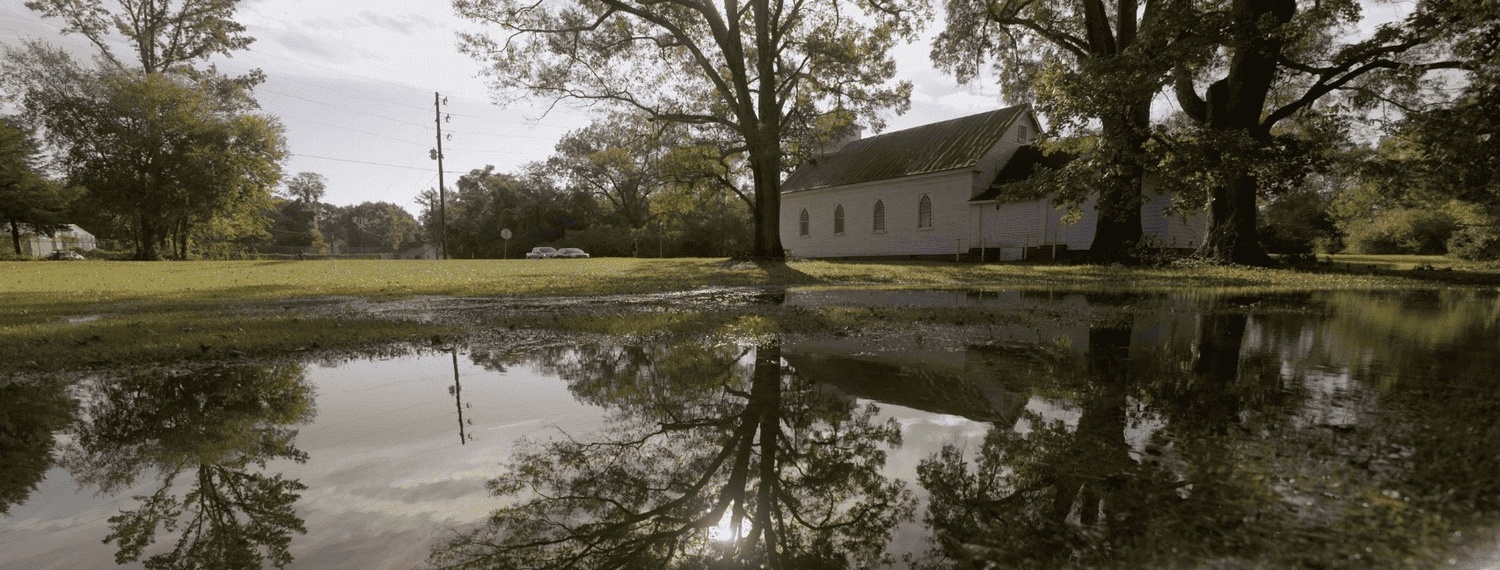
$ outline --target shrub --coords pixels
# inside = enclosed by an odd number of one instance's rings
[[[94,249],[90,250],[78,250],[86,259],[116,260],[131,259],[131,252],[110,251],[103,249]]]
[[[1450,256],[1468,260],[1491,260],[1500,259],[1500,230],[1492,226],[1470,226],[1454,232],[1447,242],[1447,249]]]
[[[1380,213],[1365,223],[1349,224],[1346,228],[1345,243],[1350,252],[1365,254],[1446,254],[1447,242],[1458,228],[1458,221],[1449,212],[1411,208],[1399,208]]]
[[[1327,242],[1335,236],[1335,225],[1329,213],[1329,201],[1314,188],[1297,190],[1280,196],[1261,207],[1258,231],[1260,242],[1268,253],[1279,254],[1309,254],[1318,249],[1320,241]]]

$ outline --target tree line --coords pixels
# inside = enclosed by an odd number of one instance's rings
[[[516,258],[535,246],[578,247],[596,256],[730,256],[749,250],[751,242],[750,224],[753,199],[740,192],[746,177],[743,163],[721,155],[716,145],[686,138],[686,130],[674,125],[648,121],[639,115],[611,112],[583,128],[563,135],[550,158],[520,166],[515,172],[497,172],[492,165],[474,169],[461,176],[447,194],[446,227],[449,256],[461,258]],[[428,243],[442,243],[437,190],[431,189],[419,194],[420,218]],[[501,231],[511,230],[513,238],[504,241]]]
[[[258,230],[259,215],[281,177],[280,164],[287,152],[283,128],[276,118],[259,112],[252,89],[265,78],[258,70],[239,77],[226,75],[204,61],[213,55],[229,55],[254,41],[233,18],[235,0],[129,1],[106,5],[103,1],[31,0],[25,6],[45,17],[62,20],[64,32],[82,35],[96,48],[92,64],[85,64],[58,48],[36,40],[6,50],[2,87],[21,113],[7,124],[7,137],[25,140],[22,148],[42,150],[62,184],[26,183],[31,189],[25,206],[6,210],[12,229],[22,222],[45,229],[60,222],[61,213],[131,244],[137,258],[186,257],[193,243],[236,241]],[[38,172],[38,152],[5,155],[7,167]],[[111,46],[116,34],[123,37],[129,55]]]
[[[1484,0],[1421,0],[1399,21],[1366,26],[1358,0],[949,0],[931,52],[933,62],[962,82],[997,82],[1008,101],[1029,103],[1050,125],[1043,147],[1083,157],[1022,184],[1076,209],[1097,194],[1096,262],[1134,262],[1145,245],[1138,213],[1148,179],[1176,193],[1180,209],[1208,211],[1208,235],[1197,255],[1210,261],[1266,265],[1270,251],[1444,252],[1478,258],[1500,256],[1500,184],[1495,180],[1500,7]],[[880,130],[885,114],[909,109],[913,84],[897,79],[893,48],[916,39],[935,6],[922,0],[698,1],[568,0],[540,5],[518,0],[457,1],[455,11],[494,30],[460,34],[460,50],[481,62],[499,97],[582,101],[607,110],[595,123],[560,140],[553,158],[506,173],[474,168],[456,184],[449,224],[435,224],[431,196],[419,195],[420,241],[448,241],[456,257],[499,257],[537,245],[565,243],[620,256],[665,255],[737,255],[781,259],[779,197],[782,179],[820,147],[858,125]],[[225,75],[205,59],[243,49],[253,41],[232,16],[238,0],[31,0],[26,5],[98,47],[92,66],[38,41],[6,50],[3,90],[20,110],[0,135],[0,204],[15,242],[21,224],[46,230],[69,218],[128,241],[139,258],[180,257],[259,244],[329,248],[321,203],[275,196],[287,150],[280,121],[259,111],[252,91],[264,74]],[[130,47],[128,57],[110,46],[117,32]]]
[[[1284,228],[1268,229],[1262,212],[1340,219],[1356,250],[1368,246],[1360,231],[1397,211],[1448,208],[1465,214],[1446,238],[1468,240],[1471,253],[1495,255],[1500,189],[1494,181],[1497,29],[1500,7],[1482,0],[1421,0],[1401,21],[1366,26],[1357,0],[950,0],[942,4],[946,21],[932,45],[932,61],[963,82],[996,81],[1010,101],[1031,103],[1051,125],[1046,148],[1084,157],[1032,181],[1033,188],[1075,209],[1097,193],[1098,222],[1092,254],[1098,262],[1135,261],[1144,243],[1139,214],[1143,187],[1153,176],[1180,198],[1180,208],[1208,210],[1208,236],[1196,255],[1212,262],[1270,264],[1263,241],[1285,240]],[[708,141],[747,169],[753,233],[749,254],[780,259],[779,182],[812,149],[857,122],[879,129],[882,113],[908,109],[913,85],[896,79],[891,47],[914,39],[933,6],[920,0],[744,1],[571,0],[540,5],[522,0],[457,0],[458,13],[495,31],[461,34],[463,51],[480,61],[500,96],[605,103],[655,122],[679,125],[690,139]],[[1345,201],[1362,186],[1379,198],[1367,208],[1294,208]],[[1304,195],[1317,182],[1336,182],[1337,194]],[[1332,248],[1342,235],[1326,231],[1321,242]],[[1162,100],[1176,108],[1170,114],[1152,110]]]

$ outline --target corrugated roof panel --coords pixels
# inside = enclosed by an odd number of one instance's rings
[[[838,152],[815,160],[795,171],[782,185],[783,193],[929,173],[974,166],[999,141],[1015,118],[1026,107],[1014,106],[997,110],[883,134],[851,142]]]

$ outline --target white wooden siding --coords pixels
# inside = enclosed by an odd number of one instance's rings
[[[1064,220],[1067,215],[1066,209],[1055,206],[1050,199],[1003,203],[997,204],[990,202],[975,204],[975,208],[982,220],[983,244],[985,248],[996,247],[1000,248],[1002,259],[1012,260],[1021,258],[1022,248],[1046,245],[1064,245],[1070,250],[1087,249],[1092,241],[1097,221],[1095,206],[1096,200],[1091,198],[1082,205],[1079,220],[1070,223]]]
[[[1026,125],[1031,129],[1031,133],[1039,132],[1039,127],[1032,121],[1030,113],[1020,113],[997,144],[984,155],[974,166],[973,191],[971,197],[985,191],[994,180],[997,173],[1014,155],[1019,148],[1025,144],[1018,139],[1017,125]]]
[[[800,236],[795,223],[781,225],[782,246],[794,257],[894,256],[909,255],[949,255],[967,250],[969,246],[969,206],[967,202],[971,195],[971,170],[962,169],[951,171],[790,193],[782,195],[781,214],[783,220],[796,220],[801,210],[807,208],[810,218],[809,236]],[[918,228],[918,202],[924,193],[932,200],[932,228]],[[885,211],[885,232],[873,231],[873,211],[876,200],[884,201]],[[845,207],[845,233],[837,235],[833,234],[833,213],[838,204]]]
[[[1195,248],[1201,245],[1206,232],[1207,212],[1201,211],[1188,215],[1178,212],[1169,211],[1172,201],[1172,195],[1156,192],[1154,185],[1148,185],[1145,194],[1146,201],[1142,208],[1142,221],[1144,234],[1149,237],[1154,246],[1185,249]]]
[[[783,247],[794,257],[834,257],[944,255],[967,252],[973,248],[999,248],[1002,259],[1021,259],[1023,248],[1059,244],[1074,252],[1091,248],[1097,223],[1096,195],[1082,204],[1079,219],[1065,223],[1066,211],[1053,205],[1051,198],[1011,203],[969,203],[975,192],[983,190],[1022,144],[1017,138],[1017,126],[1024,124],[1034,133],[1041,130],[1028,113],[1020,115],[997,144],[972,168],[962,169],[783,194],[781,201],[781,234]],[[1156,192],[1154,180],[1146,179],[1146,200],[1141,212],[1144,233],[1159,247],[1191,248],[1201,244],[1206,226],[1206,212],[1186,216],[1166,211],[1172,198]],[[924,193],[932,200],[932,227],[918,228],[918,203]],[[885,231],[873,230],[873,214],[875,201],[885,203]],[[845,232],[834,234],[834,210],[842,204],[845,211]],[[800,235],[798,221],[801,210],[807,209],[810,220],[808,235]]]

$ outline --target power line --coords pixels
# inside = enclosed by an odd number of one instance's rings
[[[428,90],[387,80],[379,77],[351,72],[345,70],[267,53],[246,47],[243,51],[296,64],[341,74],[351,77],[389,85],[395,87],[412,91],[425,95]],[[457,95],[448,95],[450,99],[489,106],[493,102]],[[475,115],[462,115],[474,118],[487,118]],[[459,117],[461,113],[449,113]],[[402,104],[406,106],[415,106]]]
[[[430,147],[429,144],[373,132],[315,120],[310,120],[306,122],[327,127],[385,139],[418,147]],[[486,149],[446,146],[446,150],[482,153],[519,155],[526,155],[531,153],[510,149]]]
[[[259,92],[264,92],[338,109],[348,112],[387,120],[425,129],[428,126],[386,116],[354,109],[350,109],[346,107],[289,94],[261,87],[255,90]]]
[[[424,129],[424,131],[428,126],[376,113],[348,108],[346,105],[339,105],[261,87],[257,87],[256,92],[264,92],[341,110],[348,112],[382,119]],[[454,131],[450,130],[449,133],[498,138],[526,139],[544,141],[553,141],[554,137],[508,133],[484,133],[473,131]],[[493,152],[483,150],[471,149],[466,150],[481,152]],[[406,143],[404,139],[396,139]]]
[[[334,161],[386,167],[430,172],[432,169],[397,165],[393,164],[332,157],[294,153],[287,153],[293,156]],[[461,175],[468,174],[467,172],[449,171],[443,171],[448,173]]]
[[[469,114],[449,111],[447,115],[499,122],[514,125],[521,125],[529,127],[534,127],[558,129],[565,129],[566,127],[551,125],[535,124],[524,121],[518,122],[510,119],[497,116]],[[316,88],[335,92],[348,97],[347,93],[339,89],[299,79],[285,75],[270,76],[270,80],[293,82]],[[364,95],[356,95],[355,98],[363,99],[417,110],[426,111],[426,107],[403,102],[394,101],[389,99]],[[365,76],[357,76],[367,79],[372,79]]]

